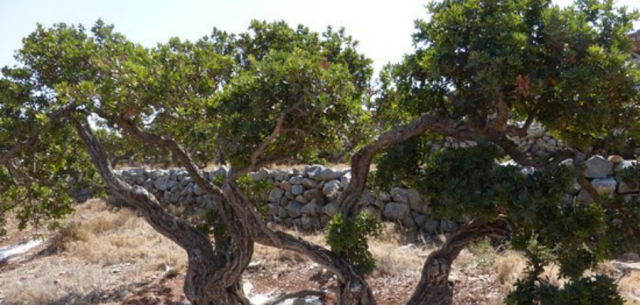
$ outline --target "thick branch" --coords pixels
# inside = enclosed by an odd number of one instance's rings
[[[374,142],[367,145],[354,154],[351,160],[351,171],[352,179],[339,199],[342,214],[348,216],[355,212],[354,209],[361,195],[365,189],[371,163],[376,154],[382,150],[391,146],[421,135],[428,131],[433,131],[443,135],[453,136],[459,139],[465,139],[470,140],[475,139],[475,135],[471,129],[461,122],[448,118],[432,114],[425,114],[408,125],[396,128],[381,135]]]
[[[33,178],[28,175],[17,167],[14,163],[10,161],[5,165],[11,173],[15,175],[19,179],[23,181],[26,184],[27,188],[31,186],[33,182]]]
[[[134,154],[135,153],[131,150],[129,150],[122,155],[114,157],[111,162],[113,166],[117,166],[118,163],[122,161],[130,159]]]
[[[255,166],[258,162],[258,158],[263,154],[269,145],[273,143],[279,134],[281,130],[284,120],[284,114],[277,119],[276,125],[274,129],[270,135],[265,139],[261,142],[257,149],[252,153],[251,158],[251,165]]]
[[[493,129],[497,132],[502,134],[506,131],[508,120],[509,120],[510,110],[504,99],[503,95],[499,92],[497,96],[496,106],[497,116],[493,123]]]
[[[19,154],[25,150],[32,147],[37,141],[39,137],[39,132],[34,132],[28,139],[22,142],[18,143],[13,146],[7,151],[0,155],[0,165],[5,165],[9,162]],[[49,119],[52,121],[56,121],[62,117],[66,117],[72,112],[74,111],[76,106],[74,102],[72,102],[59,109],[55,111],[48,115]]]
[[[216,201],[222,201],[224,196],[223,192],[216,186],[204,178],[196,165],[181,146],[175,141],[169,137],[163,137],[150,133],[142,131],[132,122],[123,118],[118,118],[114,121],[128,135],[137,140],[154,145],[158,147],[167,149],[177,158],[187,171],[189,175],[198,186],[203,189],[209,194],[213,196]]]
[[[0,164],[6,166],[12,159],[25,150],[33,146],[37,142],[39,135],[36,133],[23,142],[18,143],[13,146],[6,152],[0,155]]]

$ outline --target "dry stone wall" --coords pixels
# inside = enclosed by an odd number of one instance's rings
[[[300,169],[269,170],[263,169],[250,175],[254,180],[267,180],[273,187],[268,196],[268,221],[306,230],[313,230],[325,227],[333,215],[338,212],[338,204],[336,200],[351,179],[351,171],[333,169],[320,165],[313,165]],[[409,229],[419,229],[428,233],[450,233],[456,231],[460,223],[456,221],[442,220],[435,219],[431,212],[429,202],[415,190],[401,187],[394,187],[388,192],[379,192],[365,191],[359,203],[360,209],[366,211],[384,221],[396,222]],[[129,183],[141,186],[153,193],[165,204],[187,206],[197,213],[214,208],[213,200],[195,185],[184,169],[176,168],[167,170],[143,168],[132,168],[117,172]],[[601,156],[594,156],[586,161],[587,167],[586,176],[598,191],[603,194],[622,194],[629,200],[640,195],[640,186],[631,186],[623,181],[618,173],[622,170],[636,165],[636,160],[623,160],[619,158],[605,158]],[[567,200],[592,200],[582,188],[575,182],[573,190],[567,194]],[[205,178],[212,181],[218,176],[227,174],[227,170],[222,167],[216,170],[204,173]],[[567,159],[562,164],[573,167],[571,159]],[[522,167],[523,172],[531,173],[534,169]]]

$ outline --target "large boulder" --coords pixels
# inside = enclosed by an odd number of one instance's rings
[[[404,219],[410,212],[410,208],[408,204],[399,202],[389,202],[385,207],[383,214],[385,217],[393,221],[400,221]]]
[[[585,177],[590,178],[605,178],[613,174],[613,163],[609,161],[603,157],[599,155],[594,155],[585,162],[587,167],[585,173]]]
[[[313,165],[308,168],[307,169],[306,173],[308,177],[316,180],[322,181],[334,179],[342,177],[342,172],[336,171],[334,171],[334,170],[321,165]]]

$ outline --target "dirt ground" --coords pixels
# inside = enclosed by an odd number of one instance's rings
[[[185,252],[157,233],[131,211],[109,209],[102,200],[92,200],[79,208],[69,220],[65,229],[59,232],[30,229],[20,232],[11,229],[9,236],[0,240],[0,247],[28,241],[38,236],[45,238],[43,245],[0,265],[0,304],[40,304],[44,305],[81,304],[159,304],[188,305],[182,289],[186,260]],[[455,296],[454,304],[501,304],[505,296],[522,273],[526,263],[521,255],[508,251],[498,254],[486,244],[479,243],[462,252],[455,264],[450,279],[454,286]],[[270,296],[307,289],[332,291],[335,284],[334,276],[318,265],[294,253],[264,247],[257,245],[252,263],[245,273],[243,286],[250,296],[255,298],[256,304]],[[405,244],[398,240],[396,234],[389,229],[381,238],[370,242],[370,249],[377,261],[377,268],[368,280],[380,305],[405,304],[417,284],[422,265],[432,248],[424,245]],[[636,271],[637,262],[632,260],[625,263],[613,262],[603,265],[601,271],[620,278],[620,291],[629,304],[640,303],[640,271]],[[301,236],[315,243],[323,244],[325,238],[321,235]],[[323,300],[325,304],[333,304],[331,293]],[[554,269],[549,269],[549,278],[554,280]],[[623,278],[621,270],[627,270]]]

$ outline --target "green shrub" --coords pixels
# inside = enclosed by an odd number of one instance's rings
[[[375,260],[372,255],[368,250],[368,236],[380,236],[382,228],[380,223],[376,218],[365,212],[361,212],[354,217],[346,219],[341,216],[341,214],[336,214],[330,222],[327,230],[326,241],[333,251],[345,258],[362,274],[370,274],[375,268]]]

